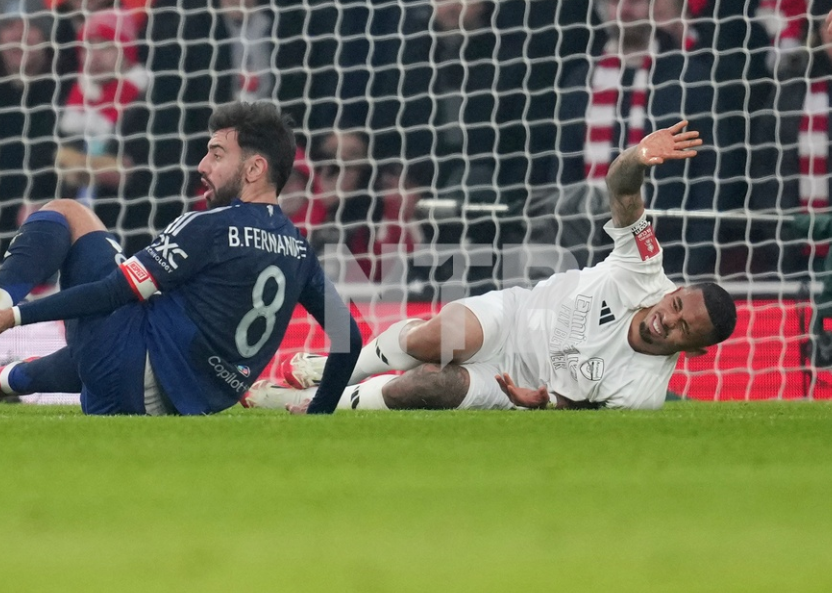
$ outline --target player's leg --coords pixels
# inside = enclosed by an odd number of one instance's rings
[[[336,408],[340,410],[437,409],[453,409],[460,405],[467,395],[469,386],[467,371],[454,363],[441,367],[435,364],[423,364],[401,375],[377,375],[357,385],[348,386],[344,391]],[[284,409],[287,404],[298,405],[314,397],[318,387],[302,389],[282,387],[268,381],[257,381],[241,400],[243,407],[258,408]]]
[[[104,226],[91,210],[72,200],[56,200],[47,204],[40,210],[29,216],[13,239],[0,269],[0,307],[6,308],[18,303],[30,292],[33,287],[46,281],[60,269],[72,246],[79,237],[96,230],[105,230]]]
[[[441,365],[430,363],[425,363],[400,375],[381,375],[375,376],[359,384],[346,387],[336,408],[340,409],[365,410],[454,409],[462,405],[470,391],[469,373],[466,368],[456,364]],[[281,403],[297,403],[304,398],[312,397],[315,389],[299,390],[283,388]],[[262,407],[282,407],[282,405],[270,405]]]
[[[461,405],[469,391],[470,381],[468,371],[463,367],[456,364],[439,365],[429,363],[422,365],[388,381],[379,388],[385,405],[390,409],[455,409]],[[366,396],[373,396],[367,389]],[[363,383],[358,387],[362,387],[367,383]]]
[[[393,324],[363,348],[350,379],[350,384],[356,384],[371,376],[396,371],[407,371],[425,363],[445,364],[466,362],[482,350],[484,345],[489,350],[500,342],[503,333],[499,325],[502,319],[502,308],[493,306],[495,302],[501,300],[500,293],[496,292],[481,296],[450,303],[441,310],[437,316],[427,321],[419,319],[407,319]],[[298,388],[304,388],[319,382],[326,358],[313,355],[302,354],[292,358],[284,368],[284,376],[289,384]],[[478,311],[473,304],[483,299]]]
[[[34,393],[80,393],[82,386],[78,373],[78,367],[67,346],[49,355],[28,360],[11,363],[0,369],[0,392],[7,395],[20,395]]]
[[[442,366],[435,364],[423,364],[400,375],[379,375],[345,389],[338,403],[337,409],[369,410],[444,409],[512,409],[513,405],[502,391],[494,378],[500,371],[499,365],[491,361],[463,365],[451,364]],[[240,402],[246,407],[256,407],[282,409],[288,404],[297,405],[315,396],[317,388],[298,389],[282,387],[265,380],[257,382]]]
[[[81,378],[81,401],[84,412],[94,414],[146,414],[145,403],[146,347],[142,338],[142,319],[136,307],[122,307],[112,314],[86,317],[65,322],[68,348],[72,358],[78,364],[61,379],[65,383]],[[118,243],[91,210],[71,200],[57,200],[50,203],[33,216],[36,222],[42,217],[48,218],[53,227],[59,228],[65,238],[62,253],[49,261],[48,278],[59,266],[61,273],[61,288],[66,288],[101,280],[114,271],[124,256]],[[8,267],[17,274],[20,262],[29,257],[29,266],[45,270],[47,266],[45,249],[25,238],[26,232],[21,232],[15,240],[13,246],[21,242],[21,247],[4,262],[2,270],[9,273]],[[39,369],[30,367],[30,371]]]
[[[317,386],[300,389],[278,385],[268,380],[259,380],[253,384],[250,390],[244,394],[240,401],[243,407],[252,408],[285,409],[286,405],[300,405],[305,401],[311,400],[317,392]],[[358,385],[348,386],[343,392],[336,409],[383,410],[388,409],[382,394],[382,389],[385,384],[397,378],[399,375],[378,375]]]
[[[82,410],[89,414],[143,414],[151,412],[144,398],[152,393],[155,385],[147,364],[147,349],[144,339],[142,307],[139,303],[122,307],[110,314],[91,316],[65,321],[67,343],[78,366],[78,372],[83,384],[81,395]],[[110,275],[124,259],[120,246],[111,234],[102,229],[89,228],[87,232],[77,237],[71,248],[61,269],[61,287],[66,288],[98,281]]]
[[[95,231],[105,231],[104,226],[91,210],[72,200],[54,200],[28,217],[13,240],[0,269],[0,306],[15,304],[25,297],[34,286],[43,282],[55,274],[66,262],[75,243],[82,237]],[[7,365],[0,374],[0,391],[20,393],[80,392],[82,388],[77,363],[70,347],[65,347],[50,355],[28,361]],[[66,339],[70,340],[71,328],[76,322],[68,322]],[[61,285],[66,285],[66,279],[62,275]]]
[[[432,364],[425,364],[381,385],[381,391],[385,405],[391,409],[475,409],[479,410],[512,409],[512,404],[502,391],[494,378],[498,371],[498,366],[492,363],[483,362],[462,365],[450,364],[443,366]]]
[[[452,302],[443,308],[437,316],[427,321],[418,321],[404,326],[398,340],[399,344],[407,354],[423,362],[444,364],[451,363],[464,363],[479,351],[483,344],[483,327],[477,316],[471,308],[459,302]]]

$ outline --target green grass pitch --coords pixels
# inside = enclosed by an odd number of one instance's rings
[[[0,406],[0,592],[266,591],[411,592],[601,591],[606,592],[753,592],[832,591],[832,405],[821,403],[712,404],[675,401],[659,412],[484,412],[339,413],[332,417],[292,417],[280,412],[238,409],[205,418],[83,417],[75,407]]]

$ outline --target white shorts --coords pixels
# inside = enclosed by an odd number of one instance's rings
[[[491,362],[476,362],[460,365],[468,372],[469,380],[469,387],[465,397],[457,409],[488,410],[504,410],[515,408],[508,398],[502,391],[494,377],[502,371],[499,365]]]
[[[511,327],[511,315],[522,289],[512,289],[494,291],[478,296],[460,299],[455,302],[463,305],[475,314],[483,330],[483,344],[479,351],[461,366],[469,372],[469,386],[466,396],[458,409],[510,409],[514,407],[495,379],[496,375],[507,371],[504,362],[505,346]]]

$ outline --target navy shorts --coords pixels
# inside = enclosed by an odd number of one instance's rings
[[[144,371],[146,359],[146,347],[142,330],[144,322],[143,305],[135,303],[120,308],[111,314],[86,317],[66,322],[67,343],[78,370],[82,383],[81,402],[83,411],[88,414],[145,414],[144,401]],[[117,269],[118,264],[125,259],[115,238],[107,232],[99,231],[82,236],[72,246],[61,270],[61,289],[102,280]]]

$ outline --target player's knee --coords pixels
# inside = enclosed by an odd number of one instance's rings
[[[441,365],[437,364],[424,364],[419,370],[422,376],[421,382],[424,387],[422,395],[427,404],[425,407],[436,409],[453,409],[458,407],[467,395],[469,384],[469,377],[467,371],[461,366],[454,364]]]
[[[417,325],[413,324],[405,328],[405,342],[402,344],[408,354],[422,361],[438,363],[457,362],[465,362],[481,348],[483,343],[483,332],[480,324],[474,313],[464,306],[451,303],[437,316],[430,320]]]
[[[382,395],[388,407],[392,409],[406,409],[434,407],[432,401],[441,387],[441,368],[438,364],[427,363],[409,371],[386,384],[382,388]]]
[[[419,320],[411,323],[406,326],[403,331],[400,338],[400,343],[405,352],[409,355],[420,360],[427,362],[440,361],[439,355],[440,349],[438,342],[441,338],[440,332],[434,329],[437,324],[433,323],[434,320],[426,321]]]
[[[90,210],[74,199],[61,198],[52,200],[41,207],[41,210],[45,210],[59,212],[68,218],[80,215],[81,211],[88,211]]]
[[[468,388],[468,375],[464,369],[456,365],[449,365],[441,366],[437,364],[428,363],[411,370],[383,386],[382,392],[386,405],[392,409],[452,409],[458,407],[465,398]]]
[[[69,226],[73,241],[79,237],[90,232],[106,230],[104,225],[90,209],[75,200],[69,199],[57,199],[49,202],[40,209],[44,210],[58,212],[66,219]]]
[[[433,376],[437,381],[441,379],[441,375],[444,367],[440,366],[440,364],[430,363],[426,363],[419,368],[419,370],[424,376],[429,377]]]

